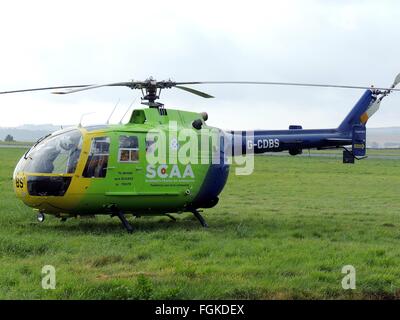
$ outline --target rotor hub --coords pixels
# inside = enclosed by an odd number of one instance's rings
[[[152,108],[162,108],[163,104],[155,101],[160,98],[161,90],[164,89],[171,88],[176,85],[175,83],[170,80],[162,81],[158,81],[151,77],[142,82],[132,82],[132,89],[140,89],[142,92],[141,103],[148,106]]]

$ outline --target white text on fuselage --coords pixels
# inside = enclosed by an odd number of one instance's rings
[[[194,179],[195,177],[194,173],[190,164],[186,165],[182,171],[182,172],[177,164],[169,166],[165,164],[159,165],[157,166],[149,164],[146,168],[146,178],[153,179]]]
[[[256,148],[259,149],[274,149],[279,148],[280,144],[280,140],[275,138],[276,139],[259,139],[254,141],[254,142],[250,140],[247,141],[247,148],[250,149]]]

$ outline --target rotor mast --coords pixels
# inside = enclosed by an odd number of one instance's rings
[[[159,109],[164,107],[164,104],[155,101],[160,98],[161,90],[163,89],[170,88],[176,85],[175,83],[170,80],[164,81],[157,81],[151,77],[144,81],[136,84],[131,87],[133,89],[141,89],[142,93],[141,104],[149,106],[151,108],[157,108]]]

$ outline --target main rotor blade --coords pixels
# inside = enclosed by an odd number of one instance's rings
[[[78,88],[87,87],[91,85],[71,85],[69,86],[63,86],[47,87],[37,88],[25,89],[8,91],[4,91],[0,92],[0,94],[18,93],[23,92],[40,91],[45,90],[64,89]]]
[[[112,86],[124,86],[129,87],[133,89],[136,83],[131,81],[132,82],[122,82],[105,84],[95,85],[91,85],[83,87],[76,89],[65,91],[59,91],[51,92],[54,94],[67,94],[74,93],[82,91],[94,89],[103,87]]]
[[[191,93],[202,97],[205,98],[213,98],[215,97],[208,94],[201,91],[200,91],[190,88],[184,86],[176,85],[175,87],[177,88]]]
[[[268,85],[291,86],[314,87],[342,88],[349,89],[368,89],[383,90],[400,91],[400,89],[389,88],[381,87],[356,86],[346,85],[324,84],[305,83],[283,82],[269,82],[247,81],[201,81],[197,82],[180,82],[176,84],[189,84],[193,85],[198,84],[238,84],[243,85],[241,84],[250,85]]]
[[[194,89],[183,86],[184,85],[213,84],[251,85],[269,85],[290,86],[313,87],[342,88],[349,89],[355,89],[374,90],[386,91],[386,95],[392,91],[400,91],[400,89],[393,88],[400,82],[400,75],[396,77],[396,78],[391,88],[381,87],[376,87],[344,85],[328,84],[303,83],[289,82],[272,82],[250,81],[203,81],[181,82],[174,82],[170,80],[164,81],[157,81],[151,78],[144,81],[134,81],[110,83],[106,84],[88,85],[79,85],[59,86],[25,89],[0,92],[0,94],[4,94],[26,92],[48,90],[54,90],[65,89],[62,91],[56,91],[51,93],[58,94],[68,94],[98,88],[112,86],[124,86],[132,89],[157,88],[162,89],[176,87],[180,89],[205,98],[214,98],[211,95]],[[70,90],[65,90],[66,89],[72,89]]]

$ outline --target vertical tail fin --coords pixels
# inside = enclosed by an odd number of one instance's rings
[[[338,128],[339,131],[346,132],[351,132],[354,126],[365,126],[368,120],[379,108],[380,100],[378,100],[371,90],[367,90],[362,96],[350,112],[342,122]]]

